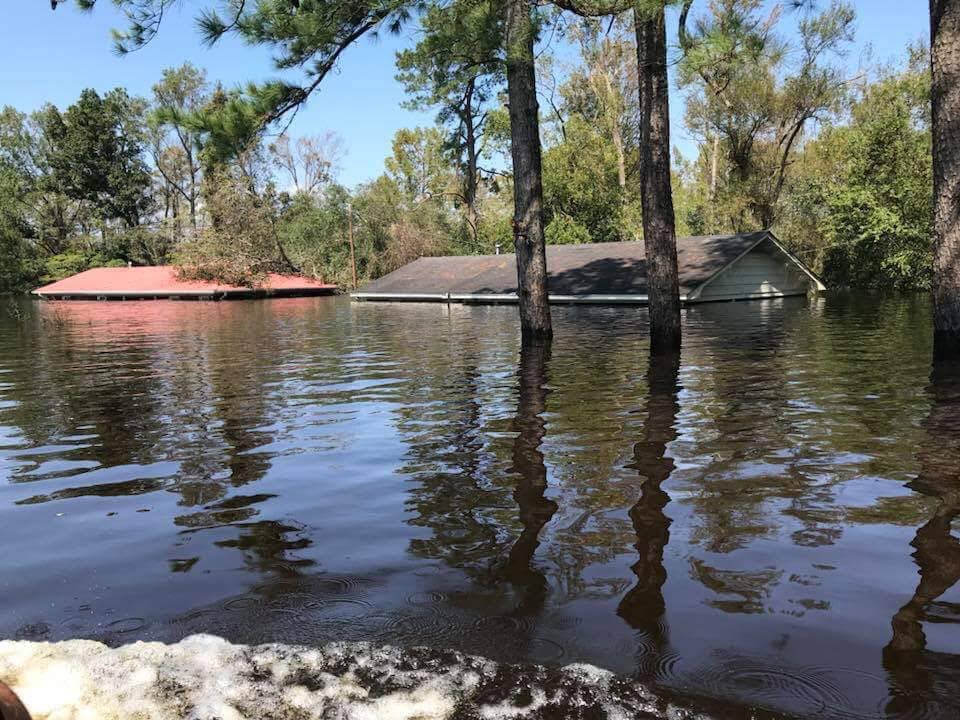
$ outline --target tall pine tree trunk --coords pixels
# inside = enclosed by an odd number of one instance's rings
[[[960,356],[960,0],[930,0],[931,29],[933,161],[934,191],[934,317],[935,352],[940,355]]]
[[[656,10],[647,9],[638,1],[634,8],[634,15],[637,44],[641,122],[640,164],[641,192],[649,305],[651,348],[652,353],[673,352],[681,345],[680,305],[675,227],[670,168],[669,109],[665,19],[662,5]]]
[[[552,330],[547,291],[547,277],[543,220],[543,197],[541,172],[541,153],[534,59],[534,29],[532,19],[533,3],[529,0],[506,0],[506,60],[515,204],[513,230],[516,253],[520,318],[523,337],[551,337]]]
[[[479,239],[479,214],[477,209],[478,177],[478,152],[476,132],[476,120],[473,107],[473,98],[475,90],[475,79],[471,79],[468,84],[464,99],[461,121],[464,130],[465,142],[465,149],[467,161],[464,183],[464,196],[466,208],[467,220],[470,230],[472,243],[476,246]]]

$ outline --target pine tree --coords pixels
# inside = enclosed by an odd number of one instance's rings
[[[432,6],[420,21],[424,36],[415,47],[397,54],[398,77],[412,97],[407,106],[413,109],[439,107],[437,121],[450,129],[447,144],[457,157],[463,176],[461,197],[469,230],[474,244],[478,241],[479,212],[477,205],[481,171],[480,162],[482,139],[489,115],[491,101],[495,100],[504,80],[502,21],[496,3],[483,0],[457,0],[446,7]]]

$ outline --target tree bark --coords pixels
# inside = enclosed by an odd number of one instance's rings
[[[612,139],[617,158],[618,182],[619,187],[623,192],[626,188],[626,156],[625,145],[622,131],[618,123],[614,122],[612,129]],[[622,197],[626,202],[626,194]]]
[[[534,29],[532,19],[533,6],[530,0],[508,0],[506,4],[506,62],[514,185],[514,208],[513,231],[517,265],[520,320],[523,338],[553,336],[547,290],[547,275],[543,218],[543,203],[541,153],[534,59]]]
[[[611,111],[609,107],[604,111],[609,122],[613,145],[617,156],[618,185],[622,192],[626,188],[626,158],[625,143],[621,126],[619,113]],[[605,104],[609,105],[609,100],[615,96],[616,92],[610,71],[605,62],[602,71],[607,100]],[[622,200],[626,201],[625,193]]]
[[[718,178],[718,170],[720,143],[720,138],[719,134],[714,134],[712,141],[712,149],[710,175],[709,194],[709,199],[712,200],[716,197]]]
[[[647,10],[638,2],[634,9],[634,15],[637,44],[641,122],[640,166],[642,206],[652,353],[675,352],[681,345],[680,305],[675,225],[670,169],[669,110],[665,20],[663,6],[656,10]]]
[[[934,194],[934,279],[933,283],[935,352],[942,356],[960,356],[960,109],[960,0],[930,0],[931,28],[933,160]]]
[[[461,118],[464,128],[467,163],[464,185],[464,192],[468,223],[474,245],[478,243],[478,233],[479,215],[477,209],[478,171],[478,157],[476,131],[476,120],[473,107],[473,97],[475,90],[475,80],[471,78],[465,95],[463,111]]]

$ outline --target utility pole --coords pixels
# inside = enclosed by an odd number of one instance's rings
[[[353,213],[352,202],[348,204],[348,219],[349,237],[350,255],[352,275],[352,289],[357,290],[357,279],[355,255],[353,229]]]

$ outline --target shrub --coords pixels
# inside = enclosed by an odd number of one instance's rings
[[[584,225],[564,214],[556,214],[545,229],[546,239],[547,244],[580,244],[594,242],[590,232]]]

